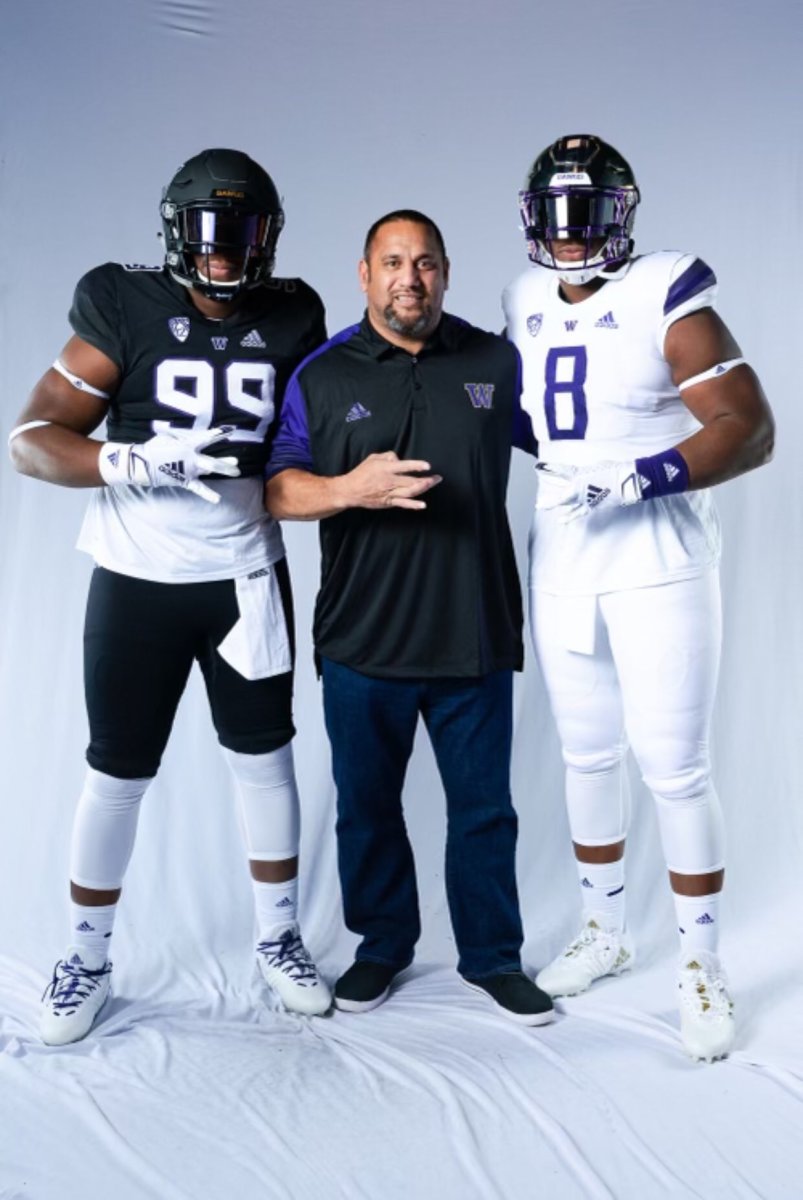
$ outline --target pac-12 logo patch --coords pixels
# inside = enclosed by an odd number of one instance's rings
[[[526,325],[527,329],[530,335],[534,337],[538,335],[542,326],[543,320],[543,313],[538,313],[527,316]]]
[[[182,316],[168,319],[169,328],[174,337],[181,343],[185,342],[190,332],[190,323],[189,318]]]

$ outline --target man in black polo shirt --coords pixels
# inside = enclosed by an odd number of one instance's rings
[[[267,505],[276,518],[321,519],[322,581],[316,605],[314,639],[322,669],[325,713],[338,792],[338,853],[346,924],[363,937],[354,964],[336,983],[336,1007],[358,1013],[383,1002],[394,976],[411,962],[420,927],[414,864],[403,818],[401,792],[419,713],[430,735],[447,798],[446,890],[459,956],[458,968],[466,983],[488,995],[505,1015],[525,1024],[543,1024],[553,1017],[550,999],[520,970],[522,934],[514,867],[517,824],[509,789],[513,670],[522,668],[521,599],[505,506],[511,444],[536,452],[531,429],[519,406],[520,364],[513,345],[441,312],[450,269],[440,232],[429,218],[407,209],[384,216],[370,229],[358,271],[368,310],[362,322],[339,333],[303,363],[289,384],[268,470]]]

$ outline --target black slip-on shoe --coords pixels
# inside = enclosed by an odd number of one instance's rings
[[[337,980],[334,993],[335,1007],[339,1010],[349,1012],[366,1012],[381,1005],[389,993],[391,982],[401,969],[392,965],[365,960],[356,960],[348,970]]]
[[[553,1020],[555,1016],[551,997],[543,991],[527,976],[520,971],[470,979],[462,976],[466,986],[485,995],[490,998],[499,1012],[507,1018],[518,1023],[533,1026],[543,1025]]]

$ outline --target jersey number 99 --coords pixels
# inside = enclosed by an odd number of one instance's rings
[[[209,429],[213,426],[215,409],[215,373],[211,364],[204,360],[168,359],[160,363],[156,372],[156,399],[158,403],[193,417],[193,430]],[[258,421],[255,430],[239,429],[227,440],[232,441],[262,443],[274,414],[274,397],[275,368],[268,363],[248,362],[230,362],[225,369],[225,403],[230,407],[255,417]],[[169,432],[173,427],[169,420],[153,420],[152,425],[154,433]],[[179,380],[185,387],[188,381],[194,390],[189,392],[179,387]]]

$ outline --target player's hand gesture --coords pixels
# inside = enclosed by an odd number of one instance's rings
[[[567,523],[600,511],[629,506],[642,500],[642,488],[635,462],[606,462],[580,467],[538,461],[536,468],[539,472],[539,491],[537,505],[538,510],[556,510],[557,520]]]
[[[202,475],[215,474],[231,477],[239,476],[240,472],[237,458],[233,456],[214,457],[200,453],[203,449],[228,437],[233,430],[233,425],[206,430],[174,429],[160,433],[141,444],[105,443],[100,451],[99,468],[104,481],[110,486],[135,485],[150,487],[175,486],[184,488],[212,503],[219,503],[219,494],[198,479]]]

